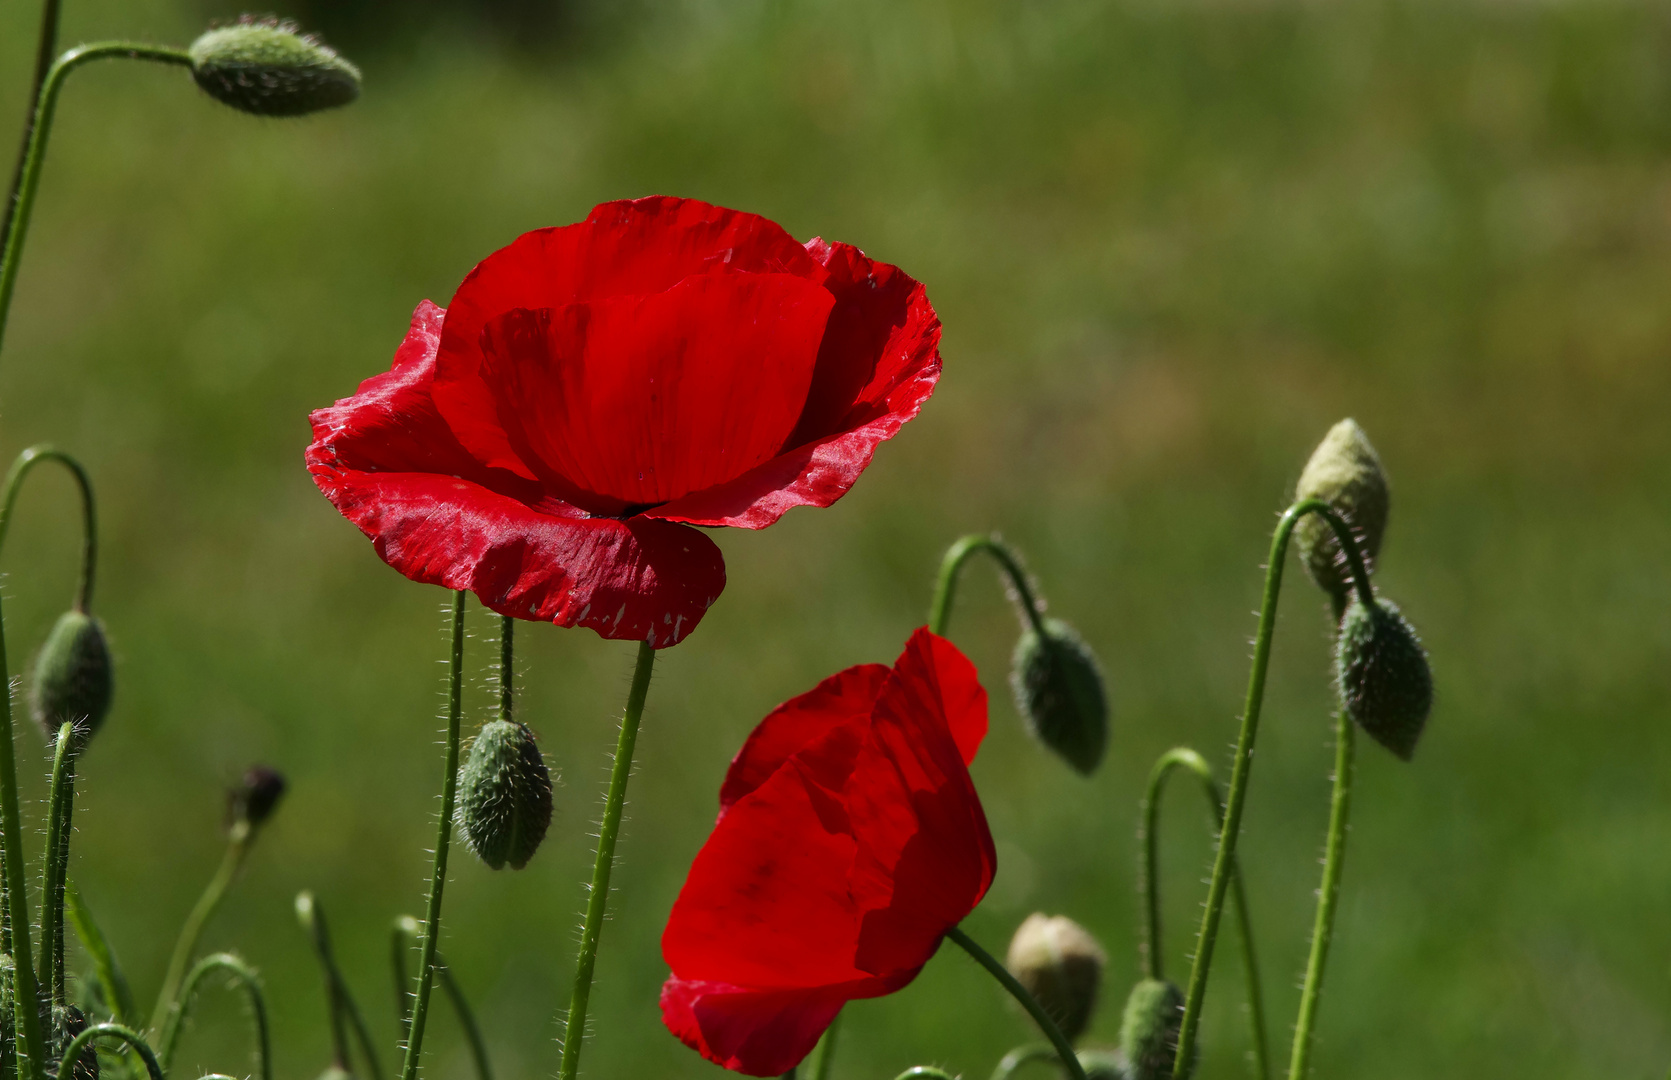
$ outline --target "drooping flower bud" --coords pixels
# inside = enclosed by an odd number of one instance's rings
[[[358,68],[311,35],[300,34],[294,22],[245,15],[232,25],[210,29],[189,47],[193,76],[200,87],[217,100],[241,111],[264,116],[296,116],[348,104],[359,96],[361,77]]]
[[[1067,917],[1034,913],[1024,920],[1012,938],[1005,963],[1017,980],[1035,997],[1070,1041],[1077,1039],[1088,1026],[1095,1007],[1106,955],[1100,945],[1088,931]]]
[[[1120,1045],[1127,1062],[1129,1080],[1166,1080],[1171,1077],[1176,1056],[1185,998],[1177,986],[1168,981],[1145,979],[1136,984],[1128,998],[1121,1026]],[[1189,1061],[1184,1075],[1188,1077],[1194,1063]]]
[[[229,816],[234,825],[241,822],[252,828],[259,827],[269,818],[287,789],[287,783],[283,775],[276,770],[263,765],[255,765],[246,770],[239,783],[228,791]]]
[[[1129,1072],[1125,1058],[1118,1050],[1081,1050],[1078,1055],[1080,1066],[1085,1071],[1086,1080],[1129,1080]]]
[[[532,730],[518,721],[496,720],[485,725],[472,743],[466,762],[460,769],[457,822],[468,847],[491,868],[500,869],[508,864],[515,869],[523,868],[542,842],[552,816],[552,781]]]
[[[1328,503],[1355,532],[1367,571],[1372,569],[1383,540],[1389,513],[1389,488],[1378,455],[1355,420],[1345,419],[1335,425],[1315,450],[1302,473],[1296,489],[1295,502],[1318,498]],[[1329,523],[1320,516],[1312,513],[1301,520],[1296,528],[1297,547],[1311,577],[1334,601],[1338,615],[1352,586],[1350,566]]]
[[[102,626],[97,619],[83,611],[71,609],[58,620],[40,650],[34,665],[30,699],[32,714],[50,742],[55,740],[60,727],[67,722],[74,724],[78,749],[83,747],[103,722],[113,697],[112,663]]]
[[[1031,733],[1083,775],[1093,773],[1103,758],[1108,737],[1109,711],[1101,668],[1089,647],[1070,625],[1056,618],[1043,619],[1045,633],[1042,638],[1030,625],[1025,628],[1014,649],[1010,682],[1018,710]]]
[[[1341,703],[1350,715],[1370,736],[1403,760],[1410,761],[1431,709],[1433,691],[1431,673],[1426,653],[1413,627],[1393,603],[1377,598],[1373,607],[1366,607],[1355,595],[1344,615],[1337,638],[1336,674]]]

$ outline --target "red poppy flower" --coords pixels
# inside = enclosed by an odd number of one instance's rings
[[[690,525],[764,528],[795,505],[829,506],[852,486],[878,446],[917,413],[937,382],[939,322],[919,282],[847,245],[815,239],[802,246],[770,220],[689,200],[656,197],[600,205],[580,224],[529,232],[481,262],[460,285],[448,310],[421,303],[390,371],[365,381],[354,396],[314,413],[307,462],[318,487],[371,538],[383,559],[412,579],[472,591],[501,614],[592,628],[603,636],[672,646],[693,628],[725,585],[719,548]]]
[[[944,933],[963,919],[984,896],[996,869],[993,841],[967,769],[987,731],[987,698],[971,662],[950,642],[919,628],[892,669],[876,663],[846,669],[776,709],[756,728],[730,767],[720,793],[721,813],[714,831],[694,862],[662,937],[663,956],[673,970],[660,995],[664,1021],[673,1034],[717,1064],[759,1077],[783,1074],[802,1060],[846,1001],[889,994],[908,984],[937,949]]]

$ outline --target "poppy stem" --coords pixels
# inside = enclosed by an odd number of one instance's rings
[[[1058,1055],[1052,1046],[1034,1044],[1013,1049],[1002,1058],[992,1074],[991,1080],[1009,1080],[1014,1073],[1025,1065],[1036,1062],[1055,1061]]]
[[[195,965],[185,981],[179,1001],[171,1011],[164,1029],[159,1036],[158,1060],[165,1071],[169,1068],[188,1014],[200,984],[208,975],[216,971],[225,972],[236,986],[244,991],[248,1001],[256,1034],[257,1080],[272,1080],[270,1035],[265,1003],[257,974],[238,957],[229,953],[217,953],[204,958]]]
[[[39,991],[31,958],[30,928],[15,758],[12,694],[0,694],[0,852],[8,919],[12,935],[13,955],[19,959],[13,974],[13,1006],[17,1056],[16,1075],[23,1080],[42,1080],[46,1074],[45,1049],[40,1026]],[[0,615],[0,686],[10,686],[5,644],[3,615]]]
[[[50,785],[47,842],[43,853],[41,942],[37,970],[37,984],[48,991],[54,1004],[65,1005],[62,937],[65,870],[68,856],[69,821],[74,798],[75,738],[73,723],[66,722],[58,729]]]
[[[51,66],[41,83],[27,128],[28,138],[21,160],[4,236],[0,238],[0,341],[2,345],[25,237],[27,233],[58,98],[65,80],[73,70],[91,61],[106,58],[124,58],[187,66],[191,64],[190,55],[184,50],[123,41],[107,41],[78,46],[63,53]]]
[[[648,692],[656,651],[648,642],[641,642],[621,727],[599,835],[562,1048],[560,1080],[573,1080],[577,1075],[596,956],[604,918],[615,849],[639,726]]]
[[[4,543],[24,479],[38,463],[55,460],[69,470],[77,484],[81,498],[83,519],[83,547],[75,610],[85,613],[90,605],[96,566],[97,544],[97,523],[95,502],[90,478],[86,470],[76,458],[52,445],[43,443],[28,447],[18,455],[7,474],[0,496],[0,544]]]
[[[1353,532],[1326,501],[1311,498],[1290,506],[1281,517],[1272,538],[1247,693],[1209,891],[1198,936],[1172,1075],[1180,1080],[1188,1073],[1222,912],[1231,879],[1263,699],[1287,549],[1295,527],[1306,514],[1317,513],[1326,519],[1347,557],[1359,595],[1366,605],[1374,603],[1369,579]]]
[[[31,137],[37,119],[35,106],[56,54],[61,5],[61,0],[44,0],[37,44],[35,69],[29,97],[30,111],[26,118],[3,217],[0,221],[0,239],[9,233],[27,160]]]
[[[345,1071],[352,1071],[343,1019],[348,1019],[372,1080],[382,1080],[382,1070],[367,1025],[335,960],[324,912],[311,892],[304,891],[296,897],[295,908],[299,921],[307,932],[325,977],[328,1000],[331,1010],[331,1023],[334,1054]]]
[[[1301,1080],[1307,1075],[1314,1038],[1316,1015],[1321,996],[1324,968],[1329,950],[1343,871],[1354,770],[1355,728],[1344,709],[1336,712],[1336,760],[1325,859],[1311,947],[1294,1036],[1289,1076],[1291,1080]]]
[[[67,1077],[73,1074],[75,1063],[96,1037],[112,1037],[120,1039],[137,1052],[144,1064],[151,1080],[164,1080],[164,1075],[155,1055],[146,1040],[136,1032],[120,1024],[104,1023],[87,1027],[69,1043],[61,1060],[58,1075]]]
[[[1052,1044],[1064,1068],[1073,1080],[1086,1080],[1085,1072],[1071,1044],[1048,1013],[1030,992],[1018,982],[1006,967],[958,927],[954,926],[946,932],[946,937],[964,949],[984,968],[1016,999],[1035,1021]]]
[[[419,979],[401,1073],[402,1080],[415,1080],[418,1068],[437,962],[438,939],[450,841],[453,828],[458,779],[462,696],[466,593],[460,589],[453,594],[447,740],[440,813],[431,886],[421,936]]]
[[[499,674],[499,719],[508,722],[512,720],[514,708],[514,631],[515,619],[510,616],[502,616],[500,640],[501,652]]]
[[[160,1032],[177,1000],[186,974],[203,932],[236,877],[252,846],[255,830],[246,820],[233,823],[221,864],[186,919],[172,954],[162,987],[152,1012],[150,1031]]]
[[[492,1072],[485,1042],[473,1010],[445,960],[437,953],[437,976],[452,1005],[469,1047],[479,1080],[492,1080]],[[410,1019],[404,987],[406,982],[405,954],[416,942],[418,924],[415,918],[403,916],[396,920],[392,931],[391,954],[397,989],[397,1010],[404,1038],[409,1028]]]
[[[914,1067],[899,1075],[895,1080],[958,1080],[958,1078],[939,1068],[927,1066]]]
[[[1164,753],[1151,772],[1141,812],[1141,839],[1144,855],[1140,870],[1145,903],[1146,924],[1143,939],[1146,977],[1157,980],[1163,979],[1161,928],[1158,874],[1158,809],[1167,778],[1179,766],[1193,772],[1201,781],[1216,830],[1222,823],[1225,805],[1208,763],[1195,750],[1182,746]],[[1237,911],[1247,989],[1249,1021],[1254,1060],[1260,1080],[1268,1080],[1270,1069],[1261,984],[1250,917],[1239,862],[1232,863],[1231,891]]]
[[[928,623],[930,631],[943,637],[949,619],[960,573],[965,562],[977,552],[986,551],[999,563],[1013,588],[1016,602],[1024,617],[1041,639],[1046,637],[1039,604],[1018,553],[996,534],[970,534],[959,539],[947,550],[942,560]]]

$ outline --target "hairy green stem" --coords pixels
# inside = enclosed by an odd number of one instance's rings
[[[187,66],[191,63],[189,54],[184,50],[123,41],[106,41],[79,46],[65,52],[52,65],[40,88],[36,103],[8,231],[0,248],[0,342],[2,346],[24,242],[27,234],[58,98],[66,77],[78,67],[98,59],[123,58]]]
[[[15,964],[13,994],[14,1030],[17,1034],[17,1076],[22,1080],[44,1080],[46,1064],[45,1051],[40,1025],[39,990],[31,960],[32,951],[15,758],[12,694],[0,692],[0,792],[0,829],[6,903],[13,936]],[[0,614],[0,687],[10,687],[5,644],[3,614]]]
[[[1053,1046],[1063,1066],[1073,1080],[1086,1080],[1085,1074],[1071,1043],[1035,997],[1019,983],[1006,967],[971,938],[959,927],[954,926],[946,932],[946,937],[964,949],[1016,999],[1035,1021]]]
[[[436,962],[437,976],[452,1005],[469,1047],[479,1080],[492,1080],[492,1069],[485,1042],[476,1017],[460,985],[443,957],[437,952]],[[410,1016],[405,988],[407,981],[405,955],[416,943],[419,927],[417,920],[410,916],[403,916],[395,921],[391,937],[391,958],[397,994],[397,1011],[404,1039],[409,1035]]]
[[[1027,1064],[1038,1062],[1054,1062],[1058,1060],[1058,1054],[1052,1046],[1034,1044],[1013,1049],[1002,1058],[993,1072],[991,1080],[1010,1080],[1014,1073]]]
[[[61,1006],[65,1004],[61,938],[63,922],[63,884],[68,852],[67,835],[74,791],[75,736],[73,722],[64,722],[57,732],[50,790],[47,841],[43,852],[41,942],[36,979],[39,985],[48,989],[54,1003]]]
[[[1347,557],[1360,598],[1367,605],[1374,603],[1369,579],[1353,532],[1324,500],[1310,499],[1293,505],[1281,516],[1271,543],[1246,700],[1235,753],[1227,801],[1187,991],[1173,1075],[1181,1080],[1193,1058],[1195,1040],[1221,916],[1232,873],[1260,716],[1288,544],[1298,521],[1311,512],[1325,517]]]
[[[461,590],[454,593],[449,681],[448,723],[441,809],[431,885],[421,936],[419,978],[401,1073],[402,1080],[416,1080],[436,966],[442,904],[446,879],[448,855],[456,803],[462,698],[463,662],[466,593]]]
[[[330,1015],[333,1053],[337,1063],[347,1070],[349,1066],[348,1045],[342,1020],[346,1017],[353,1030],[372,1080],[382,1080],[383,1072],[368,1026],[336,962],[325,915],[314,894],[305,891],[297,895],[295,908],[298,919],[308,934],[325,978]]]
[[[196,964],[186,978],[179,1000],[171,1011],[159,1040],[158,1058],[165,1072],[171,1065],[174,1053],[200,983],[214,971],[224,971],[245,994],[250,1008],[256,1035],[257,1080],[272,1080],[270,1035],[264,999],[256,973],[241,958],[229,953],[218,953],[204,958]]]
[[[0,493],[0,545],[4,544],[23,481],[36,465],[52,460],[64,466],[76,481],[81,499],[83,519],[83,544],[81,565],[75,602],[75,610],[86,612],[91,601],[96,566],[97,544],[97,522],[95,501],[90,477],[83,465],[71,455],[49,444],[30,446],[20,453],[9,470]]]
[[[999,563],[1014,590],[1016,602],[1034,630],[1042,640],[1046,636],[1039,605],[1026,572],[1017,553],[996,534],[971,534],[961,538],[948,549],[942,560],[931,608],[928,626],[932,633],[943,635],[949,620],[960,572],[965,562],[977,552],[986,551]]]
[[[74,1064],[95,1038],[110,1037],[120,1039],[137,1052],[144,1063],[151,1080],[164,1080],[164,1074],[152,1049],[140,1034],[123,1025],[111,1023],[88,1026],[69,1043],[60,1061],[58,1077],[72,1077]]]
[[[829,1080],[840,1030],[842,1014],[839,1010],[827,1028],[820,1044],[817,1059],[812,1071],[812,1080]]]
[[[36,126],[37,112],[41,89],[49,73],[56,53],[61,0],[45,0],[37,42],[35,69],[28,100],[29,109],[22,132],[17,156],[3,214],[0,218],[0,249],[4,248],[4,239],[10,231],[14,220],[16,204],[22,181],[32,134]]]
[[[1302,1080],[1307,1075],[1314,1038],[1316,1016],[1321,997],[1324,970],[1330,945],[1344,865],[1354,766],[1355,729],[1352,721],[1343,708],[1336,713],[1336,759],[1328,834],[1322,879],[1319,891],[1312,942],[1293,1041],[1289,1080]]]
[[[510,616],[502,616],[500,640],[499,697],[500,720],[511,721],[514,709],[514,633],[515,619]]]
[[[132,1027],[138,1023],[138,1013],[130,987],[112,947],[95,920],[73,881],[65,878],[65,906],[67,917],[94,965],[95,975],[108,1005],[119,1023]]]
[[[1143,938],[1143,950],[1147,977],[1158,980],[1164,978],[1163,970],[1158,872],[1158,810],[1166,780],[1174,769],[1183,767],[1200,778],[1215,830],[1221,829],[1225,804],[1209,765],[1195,750],[1182,746],[1164,753],[1151,772],[1141,811],[1141,839],[1144,855],[1140,868],[1145,905],[1146,921]],[[1238,860],[1231,863],[1231,893],[1237,911],[1247,989],[1250,1035],[1259,1080],[1267,1080],[1270,1074],[1268,1043],[1265,1027],[1262,987],[1244,886]]]
[[[183,982],[205,929],[235,879],[253,844],[255,829],[245,820],[233,823],[221,863],[186,919],[171,955],[163,983],[151,1015],[150,1031],[160,1032],[178,999]]]
[[[655,650],[649,643],[641,641],[619,735],[598,841],[562,1047],[560,1080],[576,1080],[585,1032],[585,1023],[596,958],[604,920],[614,856],[638,732],[654,664]]]

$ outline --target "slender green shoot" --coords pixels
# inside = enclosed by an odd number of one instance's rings
[[[154,1053],[144,1038],[134,1030],[119,1024],[107,1023],[88,1026],[70,1042],[60,1060],[57,1075],[63,1077],[73,1076],[74,1065],[93,1040],[102,1037],[115,1038],[124,1042],[136,1052],[144,1063],[150,1080],[164,1080],[164,1074]]]
[[[932,633],[944,635],[949,620],[961,570],[965,562],[977,552],[987,552],[998,562],[1014,592],[1016,603],[1036,634],[1042,639],[1048,640],[1041,609],[1019,555],[996,534],[971,534],[961,538],[948,549],[942,560],[931,608],[928,626]]]
[[[1002,1058],[993,1072],[991,1080],[1009,1080],[1021,1068],[1032,1063],[1056,1062],[1059,1056],[1053,1046],[1034,1044],[1013,1049]]]
[[[171,1067],[173,1056],[200,985],[207,976],[218,971],[228,975],[233,985],[243,991],[249,1006],[256,1036],[257,1080],[272,1080],[270,1033],[266,1007],[258,976],[241,958],[229,953],[220,953],[205,957],[194,966],[186,979],[179,999],[171,1011],[159,1040],[158,1058],[165,1072]]]
[[[1020,984],[1004,965],[971,938],[959,927],[952,927],[945,936],[964,949],[1016,999],[1035,1021],[1053,1046],[1062,1065],[1072,1080],[1086,1080],[1084,1070],[1070,1042],[1036,998]]]
[[[333,1051],[337,1063],[347,1069],[349,1062],[343,1020],[347,1020],[358,1043],[371,1080],[383,1080],[383,1071],[367,1024],[336,962],[324,913],[315,896],[310,891],[297,895],[295,906],[298,920],[307,932],[326,980],[327,995],[330,1008]]]
[[[437,977],[453,1008],[467,1041],[479,1080],[493,1080],[493,1074],[484,1039],[477,1018],[462,989],[443,957],[437,952]],[[405,960],[407,952],[416,945],[421,926],[413,916],[402,916],[395,921],[391,936],[391,958],[397,994],[397,1015],[400,1019],[403,1039],[408,1037],[410,1020],[409,999],[405,989],[408,983]]]
[[[257,830],[246,820],[238,820],[231,828],[222,861],[185,921],[170,958],[163,983],[151,1013],[150,1031],[160,1032],[178,1001],[182,985],[206,927],[220,905],[251,850]]]

